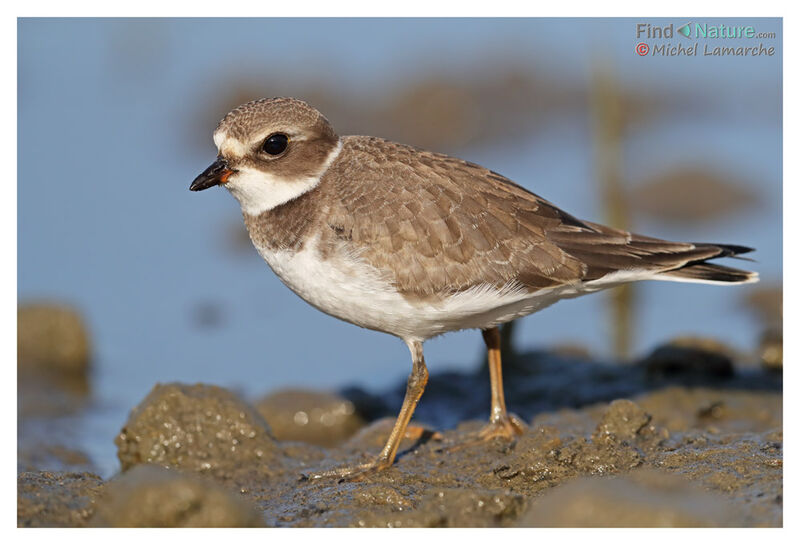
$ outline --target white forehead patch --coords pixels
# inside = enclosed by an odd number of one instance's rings
[[[339,155],[342,145],[340,140],[337,145],[330,153],[316,175],[301,178],[291,179],[282,178],[259,170],[247,167],[237,168],[236,172],[230,176],[224,185],[239,202],[244,213],[254,216],[267,211],[298,197],[314,188],[330,165]],[[227,139],[222,143],[226,145],[232,139]]]
[[[240,158],[246,155],[248,149],[246,145],[234,137],[230,137],[226,132],[218,129],[214,132],[213,136],[214,142],[217,147],[219,155],[229,158]]]
[[[225,139],[227,135],[225,132],[220,129],[216,129],[213,134],[213,140],[217,149],[221,148],[222,144]]]

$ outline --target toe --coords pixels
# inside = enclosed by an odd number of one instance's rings
[[[348,466],[344,466],[324,471],[303,475],[301,480],[338,479],[339,482],[354,482],[363,480],[368,477],[388,468],[393,465],[380,457],[372,461],[362,464]]]
[[[513,414],[508,414],[503,417],[491,422],[479,432],[479,438],[483,440],[490,440],[497,438],[508,440],[513,440],[524,433],[527,427],[523,420]]]

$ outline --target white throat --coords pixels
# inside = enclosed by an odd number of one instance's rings
[[[332,163],[338,156],[342,147],[342,143],[340,139],[336,146],[329,154],[319,171],[315,175],[293,179],[287,179],[279,177],[254,169],[246,167],[237,169],[236,173],[230,176],[229,180],[224,185],[239,202],[243,212],[249,215],[255,216],[267,211],[296,198],[314,188]]]

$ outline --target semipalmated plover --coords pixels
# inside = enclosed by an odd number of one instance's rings
[[[446,332],[472,328],[481,329],[488,348],[492,395],[490,421],[480,436],[510,438],[522,432],[524,424],[506,411],[503,393],[498,325],[543,309],[557,301],[640,280],[736,284],[756,281],[758,274],[707,262],[712,258],[735,256],[752,250],[738,245],[673,242],[647,237],[580,220],[497,173],[470,162],[373,137],[337,135],[325,116],[304,102],[290,98],[272,98],[247,103],[226,114],[214,133],[218,159],[191,183],[194,192],[222,184],[239,201],[250,238],[264,260],[290,289],[321,311],[354,324],[394,335],[405,341],[411,351],[412,366],[402,407],[389,439],[379,456],[368,464],[335,472],[344,476],[389,467],[428,379],[422,348],[424,340]]]

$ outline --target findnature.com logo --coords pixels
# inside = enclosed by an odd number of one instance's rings
[[[765,40],[776,39],[776,32],[758,32],[753,25],[734,25],[688,22],[676,27],[672,24],[662,26],[645,23],[636,23],[636,38],[640,40],[671,40],[678,34],[687,39],[704,40],[745,40],[745,42],[734,46],[718,45],[703,43],[701,52],[699,41],[689,46],[679,40],[677,43],[668,42],[652,43],[641,41],[636,44],[635,51],[640,56],[749,56],[754,57],[775,55],[775,46],[766,46],[763,42],[751,45],[746,40]]]

